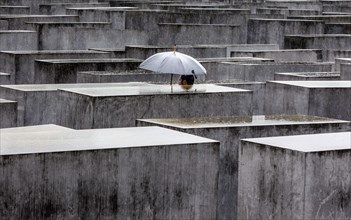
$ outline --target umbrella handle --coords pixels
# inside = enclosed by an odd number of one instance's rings
[[[171,81],[170,85],[172,86],[173,74],[171,74]]]

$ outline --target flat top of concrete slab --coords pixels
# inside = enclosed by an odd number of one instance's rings
[[[232,24],[207,24],[191,23],[157,23],[160,25],[177,26],[209,26],[213,27],[211,26],[220,27],[240,27],[240,25]]]
[[[47,18],[64,17],[77,17],[77,15],[33,15],[17,14],[10,14],[8,15],[0,15],[0,19],[8,19],[25,18]]]
[[[24,30],[0,30],[0,34],[6,34],[21,33],[36,33],[36,31]]]
[[[0,104],[3,103],[16,103],[16,101],[9,100],[0,98]]]
[[[59,152],[72,151],[95,150],[140,147],[156,146],[179,145],[189,144],[210,143],[218,143],[217,141],[171,130],[158,127],[135,127],[131,128],[94,129],[90,130],[73,130],[50,132],[19,132],[3,133],[0,128],[0,140],[1,142],[0,155],[29,154],[38,153]]]
[[[330,38],[347,37],[347,38],[351,37],[351,35],[349,34],[307,34],[305,35],[285,35],[285,37],[291,37],[308,38]]]
[[[180,95],[178,94],[187,95],[195,95],[201,93],[215,93],[252,92],[247,90],[215,85],[211,84],[194,84],[192,88],[188,90],[184,90],[178,85],[173,85],[147,84],[142,84],[133,86],[113,87],[85,88],[60,89],[67,92],[79,94],[86,96],[95,97],[109,97],[130,96],[153,95]]]
[[[0,87],[19,91],[28,92],[50,91],[57,91],[58,89],[77,88],[85,88],[114,87],[120,87],[127,86],[125,87],[143,85],[146,83],[131,82],[129,83],[96,83],[68,84],[32,84],[12,85],[1,85]]]
[[[279,19],[263,18],[251,18],[248,20],[255,20],[264,21],[281,22],[306,22],[311,23],[309,22],[316,23],[324,23],[324,21],[320,20],[315,20],[299,19]]]
[[[236,46],[236,44],[197,44],[193,45],[177,45],[177,49],[182,48],[226,48],[232,46]],[[149,49],[169,49],[171,52],[172,50],[172,48],[168,46],[147,45],[127,45],[126,48],[132,48]]]
[[[309,88],[351,88],[351,81],[269,81],[267,82],[282,84],[295,86]]]
[[[340,76],[340,73],[338,72],[295,72],[291,73],[276,73],[274,74],[283,75],[297,76],[302,77],[335,77]]]
[[[53,124],[48,124],[46,125],[32,126],[18,127],[1,129],[0,133],[0,137],[1,135],[10,134],[31,133],[40,132],[48,132],[67,131],[74,131],[74,129],[69,128]]]
[[[136,59],[127,59],[123,58],[117,59],[109,59],[103,58],[105,59],[53,59],[37,60],[35,61],[47,63],[59,64],[64,63],[62,64],[70,63],[68,64],[79,63],[115,63],[122,62],[120,63],[127,62],[141,62],[144,60]]]
[[[0,6],[0,8],[31,8],[28,6]]]
[[[88,50],[35,50],[21,51],[17,50],[19,51],[1,51],[0,53],[5,53],[19,55],[27,55],[46,54],[81,54],[79,53],[86,54],[94,54],[98,53],[101,54],[105,54],[109,52],[100,51]]]
[[[347,150],[351,151],[351,132],[342,132],[338,133],[329,133],[321,134],[301,135],[293,136],[271,137],[261,138],[243,139],[243,141],[263,145],[267,145],[291,150],[295,151],[306,152],[317,152],[328,151],[343,150]]]
[[[351,62],[351,58],[335,58],[335,60],[344,61],[346,61]]]
[[[171,118],[161,119],[138,119],[138,121],[147,122],[156,125],[166,126],[184,129],[214,128],[242,127],[259,126],[291,125],[306,124],[317,124],[340,123],[346,123],[350,124],[350,122],[346,121],[314,116],[300,115],[256,115],[252,116],[240,116],[218,117],[211,117],[189,118],[179,118],[175,119]]]
[[[226,62],[230,63],[231,62],[237,62],[254,61],[263,61],[274,62],[274,60],[272,59],[267,58],[249,57],[220,57],[216,58],[197,58],[198,61],[202,63],[203,62]]]
[[[45,22],[26,22],[26,24],[43,25],[56,25],[54,26],[61,25],[83,25],[87,26],[92,25],[100,25],[104,26],[109,25],[112,23],[110,22],[47,22],[43,21]]]
[[[212,11],[225,11],[234,12],[232,11],[239,12],[250,12],[250,10],[248,9],[229,8],[216,8],[215,6],[203,8],[195,7],[191,7],[192,6],[184,8],[183,8],[180,10],[189,11],[203,11],[207,12]]]
[[[118,11],[133,10],[140,9],[137,7],[71,7],[66,9],[73,10],[93,10],[110,11]]]

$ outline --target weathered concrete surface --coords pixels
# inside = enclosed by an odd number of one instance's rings
[[[30,12],[30,8],[27,6],[0,6],[0,14],[29,14]]]
[[[307,10],[305,9],[312,10],[316,10],[321,11],[322,7],[322,3],[321,2],[317,2],[313,0],[294,1],[289,1],[271,0],[267,0],[266,2],[266,6],[271,7],[276,7],[301,10]]]
[[[230,56],[233,57],[256,57],[267,58],[275,60],[277,62],[314,62],[321,61],[322,59],[322,51],[320,50],[314,50],[308,49],[310,50],[300,49],[296,49],[294,50],[262,50],[240,51],[232,51]]]
[[[344,63],[349,63],[350,65],[351,61],[351,58],[336,58],[335,61],[335,69],[336,71],[340,71],[340,65]]]
[[[265,89],[265,83],[263,82],[246,82],[240,81],[238,82],[230,82],[216,83],[217,85],[243,89],[253,91],[253,114],[256,115],[260,115],[264,114],[264,109]]]
[[[165,84],[171,81],[171,74],[164,74],[141,70],[131,70],[129,71],[101,71],[79,72],[77,74],[77,83],[97,83],[120,82],[146,82],[161,83]],[[179,76],[173,75],[173,84],[178,83]],[[197,84],[200,80],[200,76],[195,80]]]
[[[34,82],[37,83],[47,84],[62,83],[77,83],[77,73],[80,71],[98,71],[96,70],[105,71],[109,70],[122,71],[133,70],[137,69],[142,60],[136,59],[57,59],[53,60],[35,60],[35,71]]]
[[[304,72],[302,71],[311,72],[331,72],[333,64],[331,63],[314,63],[292,62],[270,63],[269,62],[263,63],[250,63],[252,64],[242,63],[222,62],[216,74],[207,74],[205,79],[214,80],[219,80],[219,81],[236,79],[246,81],[253,81],[264,82],[268,80],[274,80],[274,74],[278,72]]]
[[[314,20],[322,20],[326,22],[327,23],[349,23],[351,20],[351,15],[349,14],[344,15],[336,14],[328,14],[324,15],[306,16],[291,16],[287,18],[293,19],[297,19]]]
[[[347,50],[342,49],[336,50],[330,49],[332,50],[327,50],[325,54],[327,54],[323,57],[323,61],[328,62],[335,62],[335,59],[338,58],[351,58],[351,50]]]
[[[38,48],[37,34],[35,31],[19,30],[0,30],[0,51],[13,50],[37,50]]]
[[[351,80],[351,63],[341,63],[340,66],[340,79],[343,80]]]
[[[326,51],[331,49],[333,50],[337,49],[342,50],[350,50],[351,48],[351,35],[339,34],[324,34],[322,35],[289,35],[285,36],[284,41],[284,48],[287,49],[313,49],[317,48],[322,50],[323,52],[323,57],[326,56]]]
[[[249,19],[248,24],[248,32],[247,43],[266,44],[278,44],[280,48],[290,48],[284,47],[284,36],[288,35],[309,34],[324,34],[324,21],[295,20],[291,19]]]
[[[34,83],[34,61],[37,59],[78,59],[107,58],[111,58],[115,56],[111,53],[86,50],[48,50],[37,50],[33,51],[0,51],[0,71],[11,73],[11,84],[29,84]]]
[[[66,14],[66,10],[67,8],[82,7],[105,7],[109,6],[109,3],[107,2],[101,2],[99,3],[59,3],[43,4],[39,5],[39,14],[55,15],[60,14]]]
[[[12,127],[16,126],[17,122],[17,102],[4,99],[1,99],[0,97],[0,128],[5,128]]]
[[[276,73],[274,76],[274,80],[277,81],[286,81],[293,80],[291,81],[304,80],[314,81],[321,80],[344,80],[340,78],[340,73],[338,72],[299,72],[301,73],[296,72],[294,73]]]
[[[196,84],[188,91],[182,89],[178,86],[147,84],[137,84],[129,86],[118,86],[105,88],[67,89],[59,90],[58,99],[58,103],[63,103],[58,108],[58,114],[59,124],[68,127],[77,129],[96,128],[123,127],[135,125],[135,120],[139,118],[168,117],[190,117],[211,116],[248,115],[252,115],[252,91],[212,85],[213,84]],[[211,99],[211,105],[207,102]]]
[[[328,34],[351,34],[351,22],[349,23],[330,23],[326,24],[325,29],[325,33]]]
[[[350,187],[351,181],[349,175],[351,171],[351,132],[346,132],[339,133],[321,134],[245,139],[241,142],[239,158],[240,163],[239,170],[239,196],[238,219],[251,219],[256,218],[265,219],[351,219]]]
[[[220,160],[218,205],[218,219],[237,219],[237,205],[241,205],[241,200],[237,198],[238,192],[238,168],[240,165],[238,160],[239,156],[240,139],[245,138],[279,136],[316,133],[325,132],[331,132],[350,131],[351,127],[350,122],[336,120],[312,116],[294,115],[285,115],[265,116],[262,115],[258,116],[235,116],[223,117],[189,118],[147,119],[138,120],[138,126],[144,126],[157,125],[209,138],[221,141],[220,154]]]
[[[149,40],[151,44],[169,45],[176,44],[236,44],[245,43],[246,38],[242,38],[243,35],[237,34],[240,30],[241,27],[239,25],[231,24],[203,24],[191,23],[193,24],[185,23],[160,23],[159,28],[162,35],[159,35],[155,38]],[[189,33],[196,33],[196,37]]]
[[[38,84],[30,85],[32,84],[18,85],[4,85],[0,86],[0,97],[5,98],[11,100],[17,101],[17,126],[24,126],[46,124],[58,124],[58,118],[57,113],[59,104],[57,94],[58,89],[73,88],[87,88],[91,87],[95,88],[100,87],[112,87],[131,86],[127,83],[123,84],[109,83],[100,83],[98,84],[95,83],[91,84]]]
[[[268,81],[266,84],[265,114],[299,114],[314,115],[346,120],[351,120],[351,81],[272,81]]]
[[[68,15],[0,15],[0,19],[8,22],[8,26],[9,30],[33,30],[35,31],[32,26],[27,23],[34,22],[74,22],[78,21],[78,16]]]
[[[128,219],[146,219],[150,218],[165,219],[196,219],[215,218],[217,210],[218,172],[219,142],[158,127],[146,127],[144,128],[129,128],[75,131],[76,130],[65,130],[34,132],[17,132],[13,131],[1,133],[1,153],[0,158],[1,164],[7,164],[0,167],[1,175],[0,179],[2,200],[0,204],[1,216],[6,219],[25,217],[31,219],[62,218],[89,219],[109,218]],[[152,138],[157,133],[160,137]]]
[[[227,47],[227,57],[231,57],[232,52],[246,52],[254,50],[258,51],[261,50],[279,50],[279,45],[277,44],[235,44],[237,45],[232,45]]]
[[[39,34],[39,43],[38,48],[41,50],[82,50],[90,48],[120,48],[129,44],[147,44],[149,38],[147,33],[137,30],[119,30],[111,29],[111,23],[105,22],[86,22],[64,23],[47,22],[43,23],[36,22],[31,24],[35,27]]]
[[[6,85],[11,84],[11,74],[8,73],[0,72],[0,85]]]

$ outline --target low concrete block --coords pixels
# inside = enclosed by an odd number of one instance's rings
[[[61,50],[57,51],[49,50],[42,50],[38,51],[0,51],[0,71],[8,72],[12,74],[12,84],[30,84],[34,83],[34,75],[35,71],[34,68],[34,64],[36,59],[78,59],[107,58],[111,58],[115,56],[112,53],[95,51],[85,50]]]
[[[325,32],[327,34],[351,34],[351,23],[328,23],[327,25],[326,23]]]
[[[277,62],[314,62],[321,61],[322,59],[322,51],[320,50],[314,50],[297,49],[293,50],[265,50],[259,51],[261,50],[241,51],[232,51],[231,53],[231,57],[256,57],[267,58],[275,60]]]
[[[0,128],[2,128],[15,127],[17,123],[17,102],[4,99],[1,99],[0,97]]]
[[[333,49],[325,51],[326,56],[323,56],[323,61],[328,62],[335,62],[335,59],[338,58],[351,58],[351,50],[342,50],[344,49],[334,50]]]
[[[7,14],[5,15],[12,14],[29,14],[30,12],[30,8],[27,6],[0,6],[0,14]]]
[[[34,82],[43,84],[66,83],[77,83],[77,73],[80,71],[95,71],[99,70],[101,71],[105,70],[124,71],[133,70],[137,69],[142,60],[134,59],[60,59],[55,60],[35,60],[35,71]]]
[[[207,116],[252,115],[252,91],[245,90],[213,85],[209,84],[196,84],[189,90],[184,90],[177,86],[149,84],[143,84],[127,85],[104,88],[70,89],[59,90],[59,101],[60,105],[58,111],[59,124],[67,127],[79,129],[86,128],[103,128],[133,126],[135,125],[135,120],[139,118],[145,118],[160,117],[164,118],[171,117],[192,117]],[[211,100],[210,105],[207,100]]]
[[[0,85],[6,85],[11,84],[11,74],[8,73],[0,72]]]
[[[38,41],[37,32],[33,31],[21,30],[0,30],[0,51],[13,50],[37,50],[38,48]]]
[[[336,58],[335,61],[335,69],[336,71],[340,71],[340,65],[344,63],[349,63],[350,65],[351,61],[351,58]]]
[[[333,64],[331,63],[317,63],[289,62],[271,63],[273,62],[257,63],[238,63],[224,62],[220,64],[220,70],[214,74],[207,74],[207,79],[222,80],[234,80],[232,79],[247,81],[254,81],[263,82],[274,79],[274,74],[278,72],[304,72],[302,71],[311,72],[331,72]]]
[[[272,81],[268,81],[266,85],[265,112],[267,114],[299,114],[314,115],[346,120],[351,120],[351,81]]]
[[[274,80],[277,81],[290,81],[288,80],[296,81],[301,80],[305,81],[306,80],[310,81],[329,80],[340,80],[340,73],[338,72],[299,72],[301,73],[296,72],[294,73],[276,73],[274,76]]]
[[[179,118],[157,119],[144,119],[138,120],[138,126],[146,126],[155,125],[173,129],[180,131],[205,137],[215,139],[221,142],[220,153],[219,189],[218,200],[218,212],[217,219],[237,219],[237,209],[238,205],[242,207],[242,200],[238,199],[238,171],[240,164],[238,159],[241,155],[239,156],[240,140],[244,138],[279,136],[303,134],[308,134],[324,132],[331,132],[350,131],[351,127],[351,123],[349,122],[312,116],[296,115],[280,115],[272,116],[256,115],[254,116],[240,116],[218,117],[194,118]]]
[[[257,51],[262,50],[279,50],[279,45],[277,44],[235,44],[237,45],[232,45],[227,47],[227,57],[231,57],[232,52],[245,52],[255,50]]]
[[[218,172],[219,142],[208,139],[157,127],[146,127],[144,128],[127,128],[77,131],[73,130],[62,130],[35,132],[10,131],[1,130],[1,147],[0,162],[7,165],[0,167],[1,175],[0,179],[2,199],[0,205],[1,215],[5,218],[20,218],[24,216],[37,219],[49,218],[111,218],[126,219],[131,218],[144,219],[148,218],[173,219],[196,219],[215,218],[217,210]],[[156,134],[161,137],[152,138]]]
[[[346,132],[336,133],[290,136],[247,139],[242,140],[239,156],[239,194],[238,219],[251,219],[255,218],[264,219],[324,219],[328,218],[339,219],[347,219],[351,217],[351,205],[348,201],[351,192],[349,175],[351,171],[351,132]]]
[[[106,2],[101,2],[99,3],[58,3],[44,4],[40,4],[39,7],[39,14],[54,15],[62,14],[66,14],[66,9],[68,8],[81,7],[79,8],[86,7],[108,7],[110,3]]]
[[[248,43],[265,44],[278,44],[280,48],[284,48],[289,49],[289,48],[284,47],[284,36],[288,35],[307,34],[324,34],[324,21],[317,21],[285,19],[249,19],[248,24],[248,36],[247,41]],[[310,49],[315,49],[314,47]]]
[[[351,63],[341,63],[340,66],[340,79],[343,80],[351,80]]]

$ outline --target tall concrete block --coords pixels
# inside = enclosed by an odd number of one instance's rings
[[[195,84],[191,90],[186,91],[177,86],[145,84],[137,84],[129,86],[119,86],[106,88],[70,89],[63,89],[59,91],[59,101],[60,105],[58,111],[59,124],[67,127],[79,129],[86,128],[103,128],[116,127],[135,126],[135,119],[142,118],[163,117],[161,118],[174,117],[224,116],[235,115],[252,115],[252,92],[247,90],[237,89],[206,84]],[[211,100],[210,105],[207,100]]]
[[[39,7],[39,14],[43,14],[50,15],[66,14],[66,9],[69,8],[80,7],[78,8],[93,7],[97,7],[95,8],[102,7],[108,7],[110,3],[106,2],[100,2],[98,3],[58,3],[44,4],[40,4]]]
[[[58,218],[72,218],[97,219],[101,218],[138,219],[154,218],[165,219],[196,219],[215,218],[217,212],[218,166],[219,142],[212,140],[157,127],[127,128],[77,131],[59,129],[54,131],[30,132],[14,131],[8,132],[1,130],[1,151],[0,158],[1,164],[7,164],[0,167],[1,173],[0,182],[2,186],[0,190],[2,197],[0,204],[1,216],[6,219],[17,218],[37,219]],[[163,137],[149,138],[155,134]]]
[[[17,102],[0,98],[0,128],[2,128],[15,127],[17,124]]]
[[[348,201],[351,193],[350,183],[351,161],[351,132],[342,132],[340,133],[320,134],[246,139],[242,140],[239,157],[239,198],[238,219],[251,219],[255,218],[264,219],[347,219],[351,217],[351,205]]]
[[[21,30],[0,30],[0,51],[13,50],[37,50],[38,48],[38,39],[37,32],[33,31]]]
[[[347,120],[351,120],[351,81],[268,81],[266,84],[265,113],[268,114],[299,114],[314,115],[340,119]]]
[[[324,34],[324,21],[295,20],[291,19],[249,19],[248,24],[248,37],[247,43],[266,44],[278,44],[280,48],[284,48],[284,36],[288,35],[307,34]]]
[[[237,207],[242,205],[242,200],[238,199],[238,193],[242,193],[238,189],[238,178],[240,178],[238,171],[240,154],[239,156],[240,140],[246,138],[293,135],[302,134],[310,134],[324,132],[333,132],[350,131],[351,127],[351,123],[346,121],[342,121],[312,116],[296,115],[278,115],[274,116],[266,115],[257,115],[253,116],[240,116],[218,117],[190,118],[145,119],[138,120],[138,126],[144,126],[157,125],[200,136],[215,139],[221,142],[220,153],[219,187],[218,202],[218,212],[217,219],[242,219],[237,217]]]

